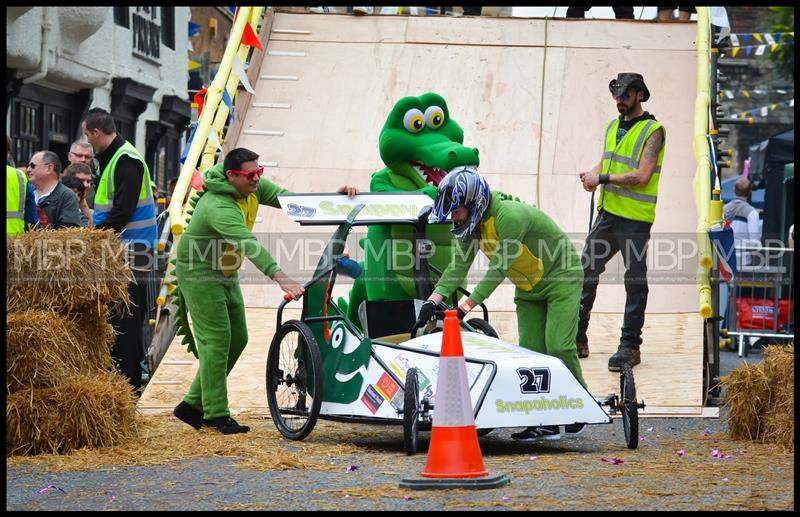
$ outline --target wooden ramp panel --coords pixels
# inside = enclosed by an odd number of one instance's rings
[[[648,315],[643,335],[642,363],[634,368],[638,398],[647,404],[647,408],[639,413],[641,417],[654,416],[717,416],[716,408],[702,408],[702,348],[693,337],[701,332],[701,321],[697,315],[685,314]],[[247,308],[247,316],[250,341],[228,379],[229,402],[232,412],[251,411],[261,414],[268,414],[265,392],[265,377],[267,349],[275,331],[276,309]],[[175,339],[139,402],[139,411],[148,414],[170,414],[188,389],[197,369],[197,360],[180,345],[180,338]],[[619,375],[607,370],[607,359],[616,349],[622,318],[617,314],[599,313],[592,316],[589,332],[591,356],[581,361],[585,378],[593,395],[602,395],[619,392]],[[514,343],[517,339],[516,316],[514,312],[491,312],[490,321],[504,340]],[[299,317],[300,309],[285,309],[284,321]]]

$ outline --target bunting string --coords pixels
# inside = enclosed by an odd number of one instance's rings
[[[780,95],[793,94],[794,90],[778,89],[773,90],[759,89],[751,89],[747,90],[723,90],[719,91],[718,95],[723,98],[730,100],[742,98],[746,98],[761,97],[771,95]]]
[[[783,106],[794,107],[794,99],[789,99],[791,100],[770,104],[756,108],[731,114],[731,118],[765,117],[776,110],[779,107]]]
[[[733,47],[749,45],[752,41],[760,44],[765,43],[770,45],[778,43],[785,39],[794,38],[794,32],[776,32],[772,33],[732,33],[729,35],[730,41],[730,45]]]
[[[794,41],[786,42],[770,44],[751,45],[743,46],[733,46],[730,48],[724,50],[725,54],[729,52],[731,57],[747,57],[768,55],[767,50],[769,50],[769,53],[773,53],[780,47],[785,46],[794,45]]]

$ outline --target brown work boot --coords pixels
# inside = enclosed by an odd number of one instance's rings
[[[584,341],[578,339],[576,341],[577,353],[579,358],[585,358],[589,357],[589,353],[588,340]]]
[[[610,357],[608,363],[608,370],[615,372],[620,371],[622,364],[626,363],[633,367],[641,362],[639,348],[634,348],[622,345],[619,345],[617,352]]]

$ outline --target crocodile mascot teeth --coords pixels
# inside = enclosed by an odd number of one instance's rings
[[[437,184],[449,171],[458,166],[479,166],[478,149],[463,146],[464,132],[456,121],[452,119],[446,101],[438,93],[429,92],[417,97],[411,96],[401,98],[390,111],[379,137],[379,153],[386,167],[372,174],[370,192],[422,192],[435,199]],[[391,250],[409,250],[409,246],[396,246],[403,240],[410,244],[413,230],[410,226],[373,226],[368,229],[367,237],[359,243],[364,251],[363,274],[356,280],[350,293],[349,303],[339,298],[340,307],[347,312],[349,320],[359,327],[358,306],[365,300],[408,300],[416,297],[412,266],[409,260],[392,256]],[[427,226],[426,237],[435,244],[435,253],[428,261],[441,271],[448,266],[453,242],[448,225]]]

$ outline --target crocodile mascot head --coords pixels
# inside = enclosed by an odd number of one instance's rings
[[[446,102],[440,95],[430,92],[417,97],[410,96],[400,99],[391,110],[379,136],[379,152],[384,163],[393,173],[392,181],[399,191],[413,191],[429,185],[437,186],[440,180],[455,166],[479,165],[478,149],[463,146],[464,133],[462,129],[450,116]]]

